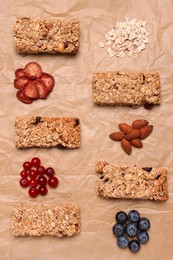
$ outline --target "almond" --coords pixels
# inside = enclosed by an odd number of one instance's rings
[[[125,139],[124,138],[121,142],[122,149],[129,155],[130,155],[132,151],[132,147],[130,142]]]
[[[139,139],[132,139],[134,140],[130,140],[132,141],[130,142],[132,146],[136,147],[137,148],[142,148],[143,146],[143,144],[141,140]]]
[[[127,139],[125,140],[132,140],[140,137],[141,135],[141,130],[139,129],[133,129],[132,131],[127,134],[125,138]]]
[[[149,136],[151,133],[153,129],[153,125],[148,125],[146,126],[145,126],[140,129],[141,133],[140,139],[142,140],[143,139]]]
[[[134,129],[140,129],[145,126],[149,124],[149,122],[147,120],[143,119],[140,119],[133,121],[132,126]]]
[[[130,132],[131,130],[132,132],[132,127],[129,125],[125,123],[123,123],[119,124],[119,126],[120,130],[124,132],[126,134]]]
[[[124,132],[118,131],[120,132],[115,132],[109,135],[110,138],[115,141],[121,141],[125,136]]]

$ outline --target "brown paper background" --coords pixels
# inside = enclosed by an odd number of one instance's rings
[[[68,260],[78,259],[82,260],[143,259],[169,260],[173,259],[173,167],[173,153],[172,149],[173,139],[173,90],[173,0],[115,0],[94,1],[70,0],[62,1],[0,0],[0,86],[1,97],[0,108],[0,225],[0,260],[55,260],[59,259]],[[9,227],[10,223],[12,203],[17,201],[27,200],[31,201],[25,189],[20,188],[18,182],[22,164],[25,160],[29,160],[34,156],[39,156],[45,166],[53,166],[60,181],[59,187],[54,190],[49,189],[49,193],[45,198],[39,197],[34,200],[39,202],[44,201],[55,202],[67,200],[78,204],[81,209],[81,232],[78,236],[67,239],[59,239],[54,237],[26,238],[15,238],[11,236]],[[163,166],[168,168],[169,200],[165,203],[160,203],[145,201],[106,200],[96,196],[95,191],[96,176],[95,171],[95,163],[100,160],[105,160],[111,163],[120,165]],[[142,108],[134,109],[126,107],[103,107],[95,106],[92,101],[91,83],[92,75],[95,71],[106,71],[104,70],[158,71],[161,78],[162,104],[150,111]],[[76,56],[54,55],[43,55],[22,57],[15,52],[13,42],[12,29],[17,15],[53,18],[67,18],[71,20],[80,19],[81,27],[80,49]],[[82,144],[80,149],[63,151],[55,149],[34,149],[19,150],[15,148],[14,136],[15,130],[14,125],[15,117],[22,115],[67,116],[78,116],[81,120],[81,138]],[[122,21],[125,16],[148,21],[148,29],[151,33],[147,47],[141,54],[123,58],[109,58],[106,53],[106,49],[98,48],[98,42],[105,40],[104,34],[113,27],[117,20]],[[44,71],[54,75],[56,82],[55,88],[46,100],[39,100],[30,105],[26,105],[18,101],[15,96],[16,91],[13,86],[15,68],[22,67],[31,60],[40,63]],[[151,220],[150,241],[147,245],[143,246],[138,254],[134,255],[130,253],[128,249],[122,250],[116,246],[116,241],[112,233],[115,213],[119,210],[129,211],[131,209],[138,209],[142,216],[146,216]],[[116,129],[119,122],[129,122],[142,117],[146,119],[155,126],[152,135],[146,139],[142,150],[133,149],[131,156],[126,155],[120,147],[119,143],[112,142],[107,136]]]

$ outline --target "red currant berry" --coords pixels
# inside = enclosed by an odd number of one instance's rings
[[[27,178],[23,178],[20,180],[20,184],[24,189],[24,187],[28,187],[29,183],[28,179]]]
[[[40,186],[38,189],[39,194],[43,196],[47,194],[48,190],[46,186]]]
[[[33,169],[32,168],[29,172],[29,177],[32,178],[36,178],[37,176],[37,172]]]
[[[48,180],[48,185],[52,188],[56,188],[59,182],[57,178],[53,176],[54,177],[50,177]]]
[[[33,157],[35,158],[32,158],[31,162],[32,166],[38,167],[39,165],[40,167],[41,162],[39,158],[37,157]]]
[[[28,161],[27,161],[23,163],[23,168],[26,170],[30,170],[32,166],[30,162]]]
[[[28,192],[31,198],[32,197],[34,197],[32,198],[37,197],[38,193],[38,189],[34,187],[31,187]]]
[[[54,169],[50,167],[48,167],[45,172],[48,177],[52,177],[54,174]]]
[[[32,187],[36,187],[38,184],[38,180],[35,178],[33,178],[29,180],[29,186]]]
[[[28,176],[28,172],[26,170],[22,170],[24,171],[21,171],[20,176],[23,178],[27,178]]]
[[[43,175],[45,172],[45,168],[43,166],[39,166],[38,168],[37,166],[36,172],[37,170],[37,174]]]
[[[47,183],[47,178],[43,176],[39,176],[38,179],[38,184],[42,186],[45,186]]]

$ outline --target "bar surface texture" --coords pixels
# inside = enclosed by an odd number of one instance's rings
[[[50,148],[48,147],[67,148],[80,148],[80,122],[78,118],[64,117],[51,118],[47,117],[33,116],[24,116],[22,117],[16,117],[15,123],[16,131],[15,139],[17,148],[38,147],[43,147]]]
[[[156,105],[160,104],[160,81],[158,72],[149,73],[151,72],[146,73],[138,72],[140,73],[126,72],[105,72],[101,73],[95,73],[93,76],[92,86],[93,94],[93,100],[95,104],[102,105],[127,105],[133,107],[137,107],[141,105],[148,104]]]
[[[79,22],[77,21],[72,22],[65,20],[56,20],[40,19],[25,17],[17,17],[16,22],[14,26],[14,37],[15,47],[18,53],[23,54],[27,54],[50,53],[76,53],[78,49],[79,45]]]
[[[159,168],[143,167],[143,168],[136,166],[127,167],[119,166],[115,166],[105,162],[98,162],[96,166],[96,171],[99,179],[97,180],[96,187],[96,194],[106,198],[129,199],[140,199],[147,200],[164,201],[168,200],[167,179],[167,170],[163,168]]]
[[[46,205],[38,203],[37,204],[33,203],[23,202],[21,203],[15,203],[15,204],[12,210],[12,214],[11,229],[13,236],[39,236],[46,235],[60,237],[70,237],[75,235],[80,232],[80,214],[79,207],[71,203],[55,205],[56,204],[48,204]]]

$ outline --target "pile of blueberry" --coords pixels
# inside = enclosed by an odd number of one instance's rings
[[[140,247],[141,244],[145,244],[148,242],[149,238],[147,231],[150,227],[150,221],[146,218],[141,218],[139,212],[136,210],[131,210],[127,215],[124,211],[120,211],[116,214],[115,218],[117,222],[113,227],[113,232],[114,234],[117,238],[117,245],[121,248],[125,248],[129,247],[130,251],[133,253],[135,253],[139,251]],[[138,239],[133,239],[136,237]]]

